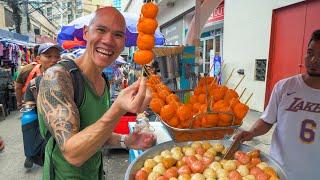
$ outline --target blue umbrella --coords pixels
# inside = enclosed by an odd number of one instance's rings
[[[61,46],[65,40],[74,40],[75,36],[78,40],[83,40],[83,28],[84,26],[89,24],[90,20],[94,17],[94,13],[78,18],[74,20],[70,23],[66,25],[62,26],[58,33],[57,41]],[[123,12],[122,13],[125,18],[126,24],[126,39],[125,46],[127,47],[136,46],[136,42],[138,34],[136,26],[139,18],[139,15]],[[155,44],[158,45],[162,45],[165,43],[165,39],[162,33],[161,33],[158,28],[155,33]]]

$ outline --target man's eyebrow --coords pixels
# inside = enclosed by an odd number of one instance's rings
[[[101,28],[105,29],[110,30],[107,26],[102,25],[98,25],[95,27],[100,28]],[[117,30],[113,32],[118,33],[119,33],[123,35],[125,35],[125,32],[120,30]]]

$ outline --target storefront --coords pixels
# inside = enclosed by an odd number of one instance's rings
[[[218,56],[222,59],[223,51],[223,31],[224,9],[224,0],[223,2],[219,4],[219,5],[210,16],[205,26],[202,31],[201,38],[200,36],[201,43],[200,44],[203,62],[201,69],[200,67],[200,72],[205,73],[209,73],[211,67],[213,63],[213,56]],[[212,71],[210,73],[212,76]]]
[[[305,1],[301,0],[256,1],[238,0],[240,1],[225,1],[223,39],[223,57],[225,68],[223,79],[226,80],[228,75],[234,70],[243,72],[246,77],[242,84],[237,88],[241,92],[245,87],[247,90],[243,97],[244,99],[253,92],[253,97],[254,101],[250,101],[248,105],[252,109],[261,112],[263,111],[272,91],[274,84],[281,79],[303,72],[304,69],[303,58],[306,52],[306,46],[312,32],[316,29],[320,29],[319,18],[320,18],[319,9],[320,2],[316,0]],[[229,87],[235,87],[240,78],[240,74],[234,73],[228,84]]]

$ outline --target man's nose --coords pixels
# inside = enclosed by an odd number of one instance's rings
[[[320,63],[320,55],[318,56],[313,56],[310,61],[312,63]]]
[[[105,34],[102,38],[102,42],[104,43],[108,43],[113,41],[113,36],[111,32],[109,32]]]

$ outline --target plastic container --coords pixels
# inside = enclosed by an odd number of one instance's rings
[[[25,156],[30,157],[36,155],[39,142],[37,140],[41,139],[40,136],[37,113],[36,108],[31,106],[25,105],[20,111],[23,113],[21,119],[21,125],[22,131]]]
[[[38,119],[37,114],[35,107],[26,105],[19,111],[22,113],[23,113],[21,118],[21,122],[22,126],[30,123]]]
[[[120,119],[113,132],[115,133],[124,134],[129,134],[129,130],[128,123],[131,122],[136,122],[136,116],[122,116]]]

